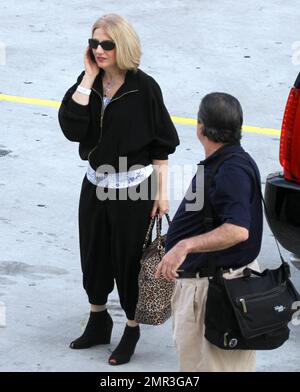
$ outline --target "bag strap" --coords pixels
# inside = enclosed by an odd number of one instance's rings
[[[211,231],[215,228],[213,224],[216,220],[216,216],[214,212],[213,208],[211,204],[208,191],[212,184],[215,175],[219,168],[225,161],[234,156],[238,156],[242,158],[248,162],[251,166],[251,170],[254,174],[258,190],[259,190],[261,199],[263,203],[265,213],[270,229],[274,237],[276,244],[280,257],[282,266],[286,269],[287,275],[290,276],[289,267],[285,261],[280,250],[279,244],[275,234],[270,224],[270,216],[262,192],[260,181],[254,166],[250,159],[249,155],[246,152],[245,154],[239,153],[230,153],[218,160],[211,170],[205,182],[204,188],[204,192],[205,200],[203,211],[204,215],[204,223],[207,231]],[[212,252],[208,252],[208,257],[209,265],[211,265],[213,272],[217,270],[216,262]]]
[[[153,228],[155,223],[156,223],[156,237],[158,240],[158,249],[162,249],[162,238],[161,231],[162,223],[162,219],[159,214],[156,214],[155,216],[151,218],[149,226],[147,231],[142,249],[143,251],[150,245],[151,241]],[[168,223],[169,227],[171,223],[171,220],[168,214],[166,213],[165,215],[167,219]]]

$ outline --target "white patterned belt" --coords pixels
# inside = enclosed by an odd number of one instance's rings
[[[87,179],[93,184],[100,187],[109,188],[126,188],[140,184],[142,182],[151,175],[153,171],[153,167],[151,164],[145,167],[130,171],[126,172],[114,173],[98,173],[91,167],[88,162],[87,174]]]

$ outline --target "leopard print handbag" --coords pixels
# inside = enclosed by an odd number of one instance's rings
[[[162,219],[157,215],[151,219],[149,227],[147,231],[145,241],[143,247],[143,254],[140,262],[141,267],[138,279],[139,295],[135,315],[135,321],[143,324],[154,325],[159,325],[164,323],[171,315],[171,299],[175,285],[175,281],[169,281],[165,278],[155,279],[155,274],[157,266],[165,254],[165,248],[166,234],[162,236],[161,233],[161,223]],[[152,231],[156,221],[157,237],[151,244]],[[168,214],[166,214],[169,226],[171,222]]]

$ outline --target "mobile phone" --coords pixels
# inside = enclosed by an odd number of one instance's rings
[[[96,62],[95,59],[92,49],[89,49],[89,55],[92,61],[95,62]]]

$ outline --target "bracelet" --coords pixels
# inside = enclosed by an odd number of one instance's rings
[[[78,86],[76,90],[77,91],[82,94],[87,95],[89,96],[91,92],[91,89],[86,88],[81,86]]]

